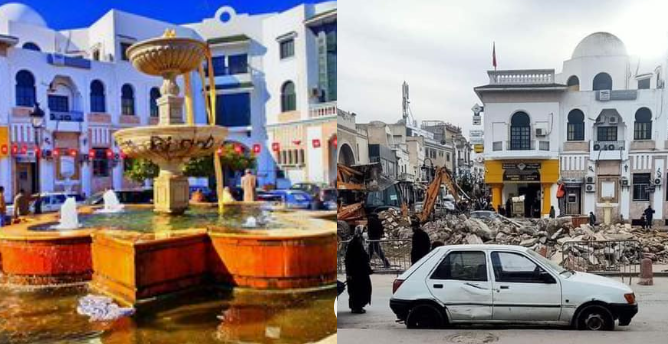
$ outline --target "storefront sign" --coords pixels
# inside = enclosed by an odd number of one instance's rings
[[[503,178],[504,181],[517,182],[540,182],[540,173],[536,170],[525,170],[513,169],[509,169],[504,171]]]
[[[541,167],[541,163],[528,163],[521,162],[517,163],[503,163],[502,167],[505,170],[517,169],[520,170],[539,170]]]

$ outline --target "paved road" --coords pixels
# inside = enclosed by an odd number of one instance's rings
[[[595,332],[575,331],[565,328],[551,327],[520,327],[462,326],[445,330],[407,330],[404,325],[395,323],[395,318],[389,307],[389,302],[394,276],[382,275],[373,275],[372,279],[374,290],[372,304],[366,308],[368,313],[361,315],[354,315],[349,312],[347,305],[347,293],[342,294],[338,302],[338,335],[342,343],[350,344],[389,343],[461,343],[472,344],[481,343],[538,344],[542,343],[549,344],[608,344],[619,343],[664,344],[668,343],[668,278],[655,278],[655,286],[636,286],[637,278],[632,286],[636,294],[639,304],[639,312],[628,327],[616,327],[615,332]]]

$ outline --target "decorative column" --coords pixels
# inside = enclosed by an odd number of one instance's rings
[[[551,189],[552,183],[545,183],[543,184],[542,185],[543,189],[542,194],[542,210],[541,215],[545,216],[549,215],[551,206]]]
[[[497,208],[498,206],[503,204],[502,199],[503,184],[493,184],[491,185],[492,195],[492,207]]]

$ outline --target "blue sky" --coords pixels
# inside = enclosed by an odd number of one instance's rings
[[[34,0],[10,1],[0,0],[0,4],[15,2],[23,3],[33,8],[42,15],[50,27],[56,29],[64,29],[84,27],[88,26],[112,8],[178,24],[198,22],[205,18],[211,18],[219,7],[226,5],[234,7],[237,13],[260,13],[273,12],[285,10],[302,3],[318,3],[324,0],[179,0],[45,0]]]

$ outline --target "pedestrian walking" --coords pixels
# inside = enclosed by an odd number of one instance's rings
[[[0,185],[0,227],[4,227],[5,225],[7,207],[6,205],[4,191],[4,187]]]
[[[593,212],[590,212],[589,217],[589,225],[592,227],[594,227],[596,222],[596,217]]]
[[[373,259],[374,252],[376,253],[382,261],[386,269],[390,268],[390,264],[384,253],[379,241],[381,240],[384,234],[384,229],[381,221],[376,214],[371,214],[368,218],[368,239],[369,237],[368,253],[369,259]]]
[[[244,194],[243,198],[244,202],[254,202],[256,198],[256,194],[257,180],[256,176],[251,173],[253,172],[249,169],[245,169],[245,175],[241,179],[241,185]]]
[[[645,209],[644,214],[646,218],[646,225],[647,229],[652,229],[653,213],[654,215],[655,211],[656,210],[652,209],[651,205],[647,205],[649,206]]]
[[[29,202],[30,202],[29,198],[25,193],[25,189],[20,189],[14,199],[14,206],[13,217],[15,221],[19,221],[21,217],[29,215]]]
[[[511,218],[513,217],[512,206],[512,199],[513,195],[511,194],[510,194],[507,199],[505,208],[506,214],[507,217]]]
[[[411,264],[414,264],[430,252],[431,248],[430,240],[428,234],[421,228],[420,224],[420,220],[415,216],[413,216],[411,224],[413,231],[412,243],[411,256]]]
[[[353,314],[361,314],[365,313],[364,307],[371,302],[372,287],[370,277],[372,273],[369,261],[369,257],[364,248],[362,236],[362,230],[359,226],[355,231],[353,238],[348,245],[345,258],[345,262],[347,281],[347,286],[349,297],[349,306]]]

